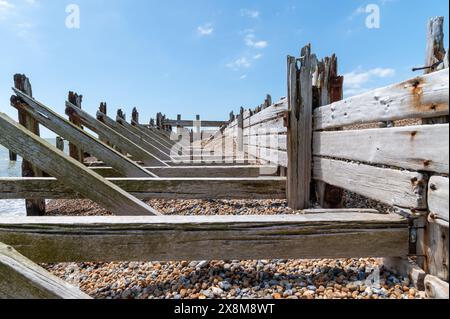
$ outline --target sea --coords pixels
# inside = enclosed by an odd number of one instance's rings
[[[0,177],[20,177],[22,176],[21,172],[22,160],[18,155],[17,162],[10,162],[9,157],[9,150],[4,147],[0,144]],[[19,200],[0,200],[0,217],[15,217],[26,216],[25,200],[21,199]],[[45,139],[54,146],[56,143],[56,139]],[[66,153],[68,149],[67,142],[65,147]]]

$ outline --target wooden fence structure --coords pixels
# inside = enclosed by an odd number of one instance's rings
[[[67,119],[33,97],[30,82],[25,75],[15,75],[11,105],[19,110],[19,124],[0,112],[0,143],[24,158],[22,178],[0,178],[0,199],[27,199],[27,218],[0,218],[0,295],[0,298],[89,298],[81,292],[47,273],[34,263],[136,260],[286,259],[318,258],[385,257],[385,266],[409,276],[419,289],[426,289],[429,298],[448,297],[449,159],[449,79],[448,56],[442,48],[443,18],[431,19],[426,74],[406,81],[343,100],[343,77],[339,76],[337,58],[333,56],[320,60],[312,53],[310,44],[303,48],[299,58],[289,56],[287,60],[288,96],[274,103],[269,95],[255,110],[241,109],[237,117],[231,112],[229,121],[211,121],[168,119],[161,112],[147,125],[140,124],[138,110],[134,108],[129,123],[120,109],[115,120],[108,116],[106,103],[102,102],[96,116],[90,115],[82,109],[82,96],[70,91],[66,104]],[[154,198],[171,199],[286,199],[296,215],[266,216],[166,216],[141,201]],[[88,198],[109,210],[115,217],[45,217],[45,199],[68,199]],[[396,213],[380,212],[370,209],[349,209],[342,206],[344,189],[393,207]],[[59,135],[56,147],[39,138],[39,124]],[[63,139],[70,142],[70,156],[63,153]],[[202,127],[218,127],[215,133],[203,132]],[[403,121],[415,119],[417,125],[402,125]],[[86,156],[94,157],[96,161],[87,161]],[[416,257],[413,265],[407,257]],[[96,136],[84,131],[89,128]],[[316,202],[321,208],[312,208]]]

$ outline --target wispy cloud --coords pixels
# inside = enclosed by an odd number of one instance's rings
[[[351,96],[363,93],[369,89],[367,86],[377,79],[387,78],[395,76],[396,72],[393,68],[376,68],[365,71],[362,71],[361,69],[348,73],[344,75],[345,96]]]
[[[209,36],[213,34],[214,30],[214,28],[212,24],[210,23],[208,23],[197,27],[197,33],[201,36]]]
[[[15,6],[10,2],[7,0],[0,0],[0,20],[4,19],[13,11]]]
[[[253,56],[253,59],[258,60],[263,57],[263,54],[257,54]]]
[[[245,37],[245,44],[249,47],[260,49],[266,48],[269,44],[268,41],[262,40],[256,40],[256,37],[254,33],[250,32],[251,33],[247,33]]]
[[[245,74],[243,75],[242,76],[241,74],[240,79],[243,80],[247,78],[247,75]]]
[[[231,62],[226,65],[227,67],[236,71],[238,71],[242,69],[246,69],[250,68],[252,64],[251,64],[250,60],[246,57],[241,57]]]
[[[260,12],[257,10],[245,9],[241,9],[241,16],[243,16],[255,19],[259,17],[260,16]]]

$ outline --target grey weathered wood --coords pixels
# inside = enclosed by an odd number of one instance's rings
[[[440,16],[441,17],[435,17],[429,20],[427,27],[427,38],[426,55],[425,66],[430,68],[425,68],[425,74],[432,73],[439,69],[440,64],[443,64],[446,53],[444,46],[444,17]]]
[[[319,156],[323,156],[364,162],[374,164],[382,164],[419,171],[427,171],[449,174],[449,124],[441,124],[439,125],[430,125],[392,128],[357,130],[329,132],[315,132],[313,142],[313,154]]]
[[[234,177],[237,178],[258,177],[263,176],[276,176],[278,171],[278,166],[270,166],[234,165],[232,166],[199,166],[195,167],[191,166],[183,167],[146,167],[145,169],[153,173],[161,178],[187,178],[200,177],[230,178]],[[120,177],[114,169],[110,167],[89,167],[94,171],[104,177]]]
[[[261,177],[259,178],[155,178],[150,179],[140,178],[129,179],[121,178],[107,178],[108,184],[116,185],[133,196],[145,200],[157,198],[166,199],[285,199],[286,179],[279,177]],[[53,178],[36,178],[32,179],[20,178],[0,178],[0,199],[38,198],[44,196],[49,199],[93,198],[93,196],[101,196],[93,193],[99,192],[95,186],[87,187],[84,192],[77,192]],[[115,207],[114,213],[120,213],[116,207],[122,205],[126,206],[126,202],[122,203],[120,198],[111,192],[108,196],[109,206]],[[129,215],[135,212],[130,208],[123,208],[122,214],[130,210]],[[102,196],[101,200],[106,201]]]
[[[431,299],[444,299],[448,300],[449,298],[449,283],[442,280],[436,277],[431,275],[427,275],[425,278],[425,289],[427,297]]]
[[[12,101],[12,105],[18,109],[22,110],[34,118],[43,125],[71,142],[77,151],[82,148],[94,156],[115,168],[119,172],[124,176],[133,177],[156,177],[155,175],[147,171],[129,159],[83,130],[68,121],[41,103],[15,89],[15,93],[26,103],[20,103],[20,101]]]
[[[430,213],[430,219],[435,222],[438,220],[441,220],[447,222],[447,228],[449,221],[449,177],[432,176],[429,182],[428,195],[428,206]]]
[[[175,126],[184,127],[194,127],[195,125],[195,121],[193,120],[173,120],[167,119],[162,122],[163,125]],[[226,121],[202,121],[202,127],[220,127],[224,125],[226,125],[229,123]]]
[[[357,124],[372,123],[383,121],[391,121],[410,118],[429,118],[443,116],[447,116],[449,112],[449,70],[445,69],[431,74],[414,78],[405,82],[378,89],[325,106],[316,109],[314,113],[315,123],[314,130],[324,130]]]
[[[82,121],[84,125],[90,129],[95,132],[103,139],[108,140],[111,144],[116,146],[123,150],[132,155],[135,160],[142,161],[145,165],[150,166],[168,166],[162,162],[154,156],[146,151],[103,123],[94,118],[84,111],[75,107],[70,103],[66,101],[66,112],[75,112]]]
[[[426,272],[443,280],[449,282],[449,228],[447,223],[446,227],[439,223],[434,222],[426,224],[425,233],[425,250],[427,258]]]
[[[106,180],[99,175],[89,170],[82,164],[71,158],[44,140],[30,132],[16,123],[5,114],[0,113],[0,143],[12,150],[31,162],[38,167],[58,179],[76,192],[96,202],[105,208],[116,214],[143,215],[151,214],[156,215],[159,213],[124,191],[112,183]],[[36,198],[46,198],[44,197],[33,197]]]
[[[315,57],[311,53],[311,47],[308,45],[302,49],[300,60],[300,70],[297,69],[297,59],[288,56],[288,97],[289,109],[288,132],[288,158],[287,189],[287,197],[290,209],[304,209],[309,207],[310,199],[311,168],[312,150],[312,76],[312,62]]]
[[[246,149],[248,154],[253,157],[257,160],[263,160],[273,164],[278,165],[282,167],[288,167],[288,153],[285,151],[280,151],[263,147],[254,146],[250,145],[246,145]]]
[[[144,140],[140,137],[117,122],[102,113],[97,112],[97,119],[102,122],[113,130],[144,150],[160,161],[170,159],[169,155],[163,152],[150,143]]]
[[[71,142],[69,144],[69,153],[71,157],[78,161],[82,163],[84,162],[84,151],[81,149],[75,144]],[[74,105],[76,107],[80,109],[82,108],[82,102],[83,96],[78,94],[71,91],[68,95],[68,101]],[[79,127],[82,131],[83,129],[82,124],[80,119],[77,117],[75,113],[69,113],[69,120],[74,126]]]
[[[142,147],[159,158],[166,160],[170,158],[170,153],[171,149],[163,145],[152,137],[145,133],[141,132],[141,130],[134,126],[130,124],[124,119],[117,117],[117,123],[122,126],[126,130],[122,132],[122,130],[118,133],[123,133],[123,135]],[[97,115],[98,117],[103,116],[98,113]],[[108,124],[107,121],[105,118],[105,123]]]
[[[0,242],[0,299],[92,299],[87,295],[82,293],[79,289],[68,284],[59,278],[51,274],[14,250],[13,248]]]
[[[88,217],[57,217],[40,219],[32,218],[0,218],[0,240],[14,247],[21,253],[38,262],[49,262],[140,261],[207,260],[216,259],[223,260],[324,258],[405,256],[408,252],[408,239],[409,233],[406,220],[396,215],[335,212],[317,214],[270,216],[160,216],[148,218]]]
[[[9,160],[12,162],[16,162],[17,160],[17,154],[13,152],[9,151]]]
[[[65,145],[64,144],[64,139],[62,137],[58,136],[56,138],[56,149],[57,147],[60,151],[64,152]]]
[[[393,206],[414,209],[427,209],[426,196],[426,187],[427,183],[426,176],[420,173],[383,168],[376,167],[363,164],[358,164],[316,157],[314,159],[314,178],[330,184]]]
[[[39,137],[40,131],[39,124],[36,120],[27,113],[19,109],[18,114],[19,123],[28,130]],[[41,216],[45,214],[46,204],[44,199],[40,199],[28,200],[25,201],[27,214],[29,216]],[[24,93],[32,97],[32,88],[29,79],[24,75],[20,74],[16,74],[14,77],[14,88],[19,91]],[[22,177],[40,177],[44,176],[44,172],[43,172],[37,167],[33,165],[25,158],[22,162]]]

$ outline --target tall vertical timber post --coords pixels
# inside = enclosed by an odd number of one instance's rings
[[[426,223],[423,242],[426,258],[425,271],[429,274],[449,283],[449,228],[433,222]],[[428,24],[426,57],[425,66],[430,67],[425,70],[425,74],[433,73],[448,66],[448,54],[444,48],[444,17],[437,17],[430,20]],[[436,124],[449,122],[449,116],[421,120],[424,124]]]
[[[332,54],[332,57],[327,57],[323,60],[318,62],[316,67],[313,86],[313,108],[317,108],[323,106],[339,101],[343,99],[343,84],[344,78],[338,75],[338,62],[336,56]],[[322,208],[342,208],[344,191],[341,189],[325,183],[321,181],[314,181],[316,199]]]
[[[27,216],[41,216],[45,215],[46,204],[45,203],[45,199],[26,199],[26,204]],[[39,123],[25,111],[19,109],[18,118],[19,116],[19,123],[34,134],[39,136],[40,132]],[[28,96],[32,97],[32,88],[29,79],[25,75],[17,74],[14,77],[14,84],[15,88],[28,95]],[[22,163],[22,177],[43,177],[44,173],[38,168],[34,166],[29,162],[24,159]]]
[[[312,170],[312,62],[314,57],[311,53],[311,46],[307,45],[301,51],[301,57],[298,59],[288,56],[288,104],[289,106],[287,124],[288,128],[288,163],[287,186],[287,197],[289,207],[296,210],[300,210],[309,208],[310,200],[310,189]]]
[[[75,145],[71,143],[69,143],[69,151],[70,157],[71,157],[78,161],[82,163],[84,162],[84,152]],[[71,91],[68,95],[68,101],[77,107],[81,109],[82,101],[83,96],[78,94]],[[69,118],[70,122],[79,127],[82,128],[82,123],[81,121],[75,114],[69,113]]]

